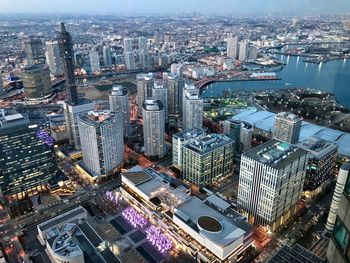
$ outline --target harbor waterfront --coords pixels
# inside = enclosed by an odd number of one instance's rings
[[[349,60],[341,60],[331,61],[324,63],[317,64],[304,62],[302,57],[280,55],[275,57],[286,64],[283,69],[277,73],[281,80],[247,81],[215,82],[207,86],[203,91],[202,95],[205,97],[222,96],[224,91],[229,90],[262,90],[281,89],[297,87],[309,88],[331,93],[334,94],[338,102],[346,107],[350,108],[350,90],[349,85],[350,79],[348,74],[350,71],[350,64]]]

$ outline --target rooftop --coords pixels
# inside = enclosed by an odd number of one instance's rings
[[[317,158],[321,158],[326,155],[330,152],[336,150],[337,150],[338,146],[334,143],[314,136],[312,136],[301,143],[297,146],[306,150],[310,153],[311,153],[312,157]]]
[[[299,142],[301,142],[308,138],[312,136],[316,136],[322,139],[334,142],[338,145],[338,154],[346,156],[350,156],[350,133],[340,131],[302,121],[301,129],[299,138]],[[242,111],[234,116],[233,119],[238,120],[243,120],[251,123],[254,127],[267,132],[271,132],[273,130],[275,119],[276,114],[271,112],[265,111],[259,111],[255,108],[249,108]]]
[[[79,118],[85,122],[90,124],[94,126],[97,126],[101,124],[114,117],[115,115],[108,110],[103,110],[105,111],[90,111],[86,113],[79,116]]]
[[[195,128],[187,130],[174,134],[173,137],[173,138],[182,140],[186,140],[193,139],[201,135],[204,135],[205,133],[203,129]]]
[[[193,139],[189,144],[183,147],[193,150],[198,153],[203,154],[214,150],[218,148],[234,142],[232,139],[224,135],[220,134],[208,134],[202,137]]]
[[[286,120],[293,122],[297,122],[301,120],[297,115],[290,113],[285,112],[281,112],[276,115],[276,118],[278,118]]]
[[[164,105],[163,105],[162,101],[153,99],[146,99],[143,104],[143,106],[144,110],[149,111],[160,111],[164,109]]]
[[[37,226],[41,231],[44,231],[60,224],[61,223],[65,222],[74,217],[80,214],[85,214],[87,213],[85,209],[83,207],[79,206],[79,207],[73,209],[62,214],[47,221],[42,223]]]
[[[305,150],[298,148],[285,142],[283,142],[273,139],[269,141],[258,146],[243,154],[244,155],[255,160],[263,163],[269,166],[277,168],[281,167],[292,160],[296,159],[301,156],[307,154]]]
[[[315,255],[311,252],[305,248],[298,244],[297,244],[292,247],[285,245],[267,262],[270,263],[292,262],[295,263],[323,263],[326,261],[325,260]]]
[[[196,197],[191,197],[191,198],[178,207],[175,211],[175,215],[183,221],[188,225],[195,229],[199,234],[219,246],[224,247],[230,244],[244,235],[245,231],[237,226],[226,217],[207,205]],[[214,223],[215,229],[208,225],[208,230],[206,227],[208,222]],[[200,228],[198,228],[198,223],[200,223]],[[214,229],[216,231],[210,231]]]
[[[124,96],[128,94],[128,89],[120,85],[115,85],[117,86],[113,86],[112,91],[111,89],[110,95],[115,96]]]

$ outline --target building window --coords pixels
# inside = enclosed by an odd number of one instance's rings
[[[333,236],[336,242],[342,251],[343,252],[345,252],[345,250],[347,247],[349,243],[349,233],[339,218],[337,218],[336,221],[333,233]]]

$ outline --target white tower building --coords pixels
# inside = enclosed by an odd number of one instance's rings
[[[122,163],[124,156],[123,129],[123,121],[122,112],[111,113],[108,111],[91,111],[83,115],[79,116],[78,122],[81,141],[81,145],[83,158],[83,163],[85,167],[94,178],[109,175]]]
[[[109,97],[110,112],[122,112],[123,118],[123,131],[124,137],[128,137],[129,136],[131,131],[130,120],[130,111],[128,91],[127,88],[120,86],[114,86],[111,91]]]
[[[165,114],[164,107],[163,103],[159,100],[150,99],[146,99],[143,105],[143,132],[144,142],[145,154],[150,157],[161,158],[165,155]]]

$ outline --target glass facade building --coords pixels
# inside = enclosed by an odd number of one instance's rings
[[[31,123],[28,117],[24,115],[16,113],[7,114],[3,111],[0,116],[0,185],[2,194],[6,196],[18,195],[19,198],[23,192],[34,192],[39,191],[48,184],[51,179],[56,176],[58,170],[55,160],[53,146],[51,141],[39,135],[41,129],[36,123]]]

